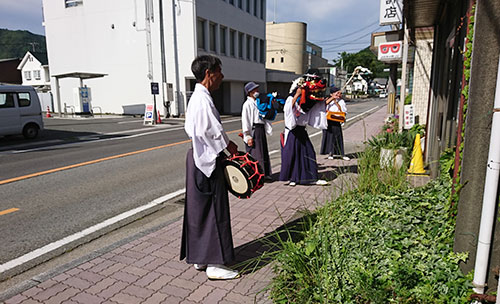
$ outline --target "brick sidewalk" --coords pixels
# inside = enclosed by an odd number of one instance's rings
[[[249,199],[242,201],[230,195],[232,229],[237,261],[235,267],[243,271],[244,275],[240,279],[228,281],[208,281],[205,272],[200,272],[179,259],[182,225],[182,218],[177,220],[157,231],[137,239],[52,277],[6,300],[5,303],[64,303],[68,304],[115,303],[131,304],[176,303],[270,303],[266,289],[272,277],[272,265],[258,258],[262,252],[269,249],[270,240],[264,239],[275,236],[274,231],[284,224],[301,217],[304,209],[312,210],[340,192],[349,184],[348,177],[352,176],[351,169],[356,167],[356,161],[326,160],[324,156],[317,155],[320,174],[332,179],[330,186],[301,186],[289,187],[278,181],[267,184]],[[349,126],[344,132],[345,142],[358,144],[378,132],[386,115],[386,108],[381,108],[370,116]],[[261,262],[256,269],[248,269],[248,265],[253,265],[257,262]],[[337,178],[335,171],[343,173],[341,178]],[[273,172],[280,172],[278,167],[273,168]]]

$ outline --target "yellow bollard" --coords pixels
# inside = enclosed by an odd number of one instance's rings
[[[417,134],[415,139],[410,166],[408,173],[415,174],[425,174],[426,172],[424,168],[423,161],[423,156],[421,146],[420,134]]]

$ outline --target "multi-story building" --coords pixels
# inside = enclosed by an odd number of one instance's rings
[[[282,23],[266,22],[266,29],[267,51],[266,69],[294,72],[296,74],[303,74],[307,69],[312,68],[326,67],[328,64],[326,59],[322,58],[322,48],[312,43],[307,41],[307,24],[300,22],[290,22]]]
[[[100,107],[103,112],[118,113],[127,113],[128,109],[137,109],[137,105],[152,104],[154,100],[151,89],[151,82],[159,83],[159,94],[156,99],[157,107],[161,113],[169,113],[182,116],[195,82],[190,67],[194,57],[203,54],[214,54],[222,60],[225,78],[220,89],[213,94],[216,107],[223,113],[239,113],[244,99],[244,83],[251,80],[265,85],[265,0],[207,0],[185,1],[141,0],[65,0],[55,1],[43,0],[45,26],[48,54],[52,77],[52,87],[56,89],[56,81],[60,88],[60,104],[77,106],[74,93],[75,88],[86,85],[92,89],[92,105]]]

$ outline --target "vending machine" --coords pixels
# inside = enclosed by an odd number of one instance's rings
[[[92,111],[91,96],[91,89],[86,86],[82,86],[84,87],[79,87],[74,89],[74,95],[76,100],[75,105],[75,112],[86,113],[91,113]]]

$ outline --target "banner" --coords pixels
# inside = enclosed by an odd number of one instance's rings
[[[398,24],[402,23],[403,0],[380,0],[380,25],[387,25]]]

